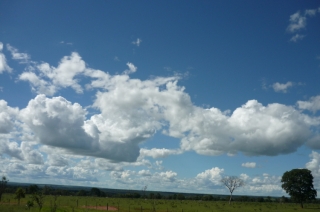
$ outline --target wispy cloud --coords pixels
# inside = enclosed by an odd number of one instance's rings
[[[289,81],[289,82],[282,84],[278,82],[277,82],[272,85],[272,87],[276,93],[277,92],[287,93],[288,89],[294,85],[294,83]]]
[[[13,70],[8,66],[5,55],[2,52],[3,47],[3,43],[0,42],[0,74],[4,72],[5,71],[10,72]]]
[[[142,41],[140,38],[137,38],[137,40],[132,42],[132,44],[133,44],[139,47]]]
[[[306,35],[297,34],[295,35],[292,37],[291,37],[290,41],[292,42],[296,42],[303,39],[305,36]]]
[[[30,59],[30,56],[26,53],[21,53],[15,48],[9,44],[7,44],[7,49],[11,52],[12,58],[12,59],[20,61],[18,62],[20,63],[28,63]]]
[[[256,163],[254,162],[249,162],[245,163],[242,163],[242,167],[251,168],[255,168],[256,167]]]
[[[61,41],[60,44],[71,45],[73,45],[73,43],[69,42]]]
[[[320,8],[316,9],[308,9],[303,12],[305,13],[300,13],[302,12],[298,11],[290,16],[289,21],[290,22],[287,28],[287,31],[290,33],[296,33],[294,36],[293,35],[289,41],[294,42],[296,42],[303,39],[305,36],[298,33],[297,32],[301,31],[301,30],[306,28],[307,22],[307,18],[315,16],[318,13],[320,13]]]
[[[312,97],[307,101],[298,101],[297,104],[299,108],[305,110],[309,110],[313,112],[319,111],[320,109],[320,95],[318,96]]]

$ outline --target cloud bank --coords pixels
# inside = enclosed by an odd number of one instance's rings
[[[14,122],[22,123],[24,127],[37,143],[60,148],[69,153],[107,159],[117,162],[123,161],[132,162],[136,161],[140,154],[144,157],[160,158],[189,151],[194,151],[199,154],[212,156],[224,154],[234,154],[241,152],[247,155],[266,155],[271,156],[295,152],[300,146],[307,144],[314,148],[319,149],[319,118],[315,116],[310,116],[292,106],[275,103],[264,106],[256,100],[249,100],[229,114],[214,107],[207,109],[194,105],[184,87],[177,85],[181,76],[160,77],[144,80],[132,78],[128,74],[133,74],[138,68],[131,63],[126,63],[129,69],[118,75],[112,75],[106,72],[89,68],[78,53],[74,52],[69,56],[63,57],[56,68],[45,62],[38,63],[34,62],[28,64],[29,68],[19,76],[20,80],[29,82],[32,90],[38,94],[35,98],[30,100],[27,106],[19,110],[12,108],[2,99],[1,103],[4,112],[0,114],[3,118],[0,127],[1,133],[13,133],[16,128]],[[95,97],[91,106],[97,112],[89,115],[87,109],[60,96],[50,97],[62,88],[70,88],[80,94],[89,90],[96,90]],[[180,148],[175,150],[169,149],[140,149],[139,145],[153,136],[156,132],[160,132],[167,136],[180,140]],[[318,110],[317,97],[313,97],[309,102],[297,102],[299,109]],[[284,92],[292,85],[291,81],[285,84],[275,83],[273,89]],[[83,86],[83,79],[88,83]],[[21,55],[15,50],[15,54]]]

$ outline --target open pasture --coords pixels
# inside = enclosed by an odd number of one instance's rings
[[[263,211],[268,212],[291,212],[304,210],[311,211],[320,211],[320,204],[305,204],[303,209],[300,208],[299,204],[289,203],[277,203],[241,202],[234,202],[230,205],[225,201],[206,201],[184,200],[167,200],[163,199],[159,200],[143,199],[113,198],[89,197],[67,196],[59,196],[55,199],[53,196],[49,195],[45,197],[44,205],[41,211],[44,212],[73,212],[106,211],[107,205],[109,210],[110,211],[133,212],[199,212],[259,212]],[[28,194],[23,200],[22,198],[19,206],[18,202],[13,195],[7,194],[3,194],[2,201],[0,204],[0,212],[28,212],[29,210],[26,206],[27,201],[31,199]],[[39,209],[35,202],[34,206],[30,208],[30,212],[38,212]]]

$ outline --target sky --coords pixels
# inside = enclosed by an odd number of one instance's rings
[[[212,194],[228,194],[228,190],[220,182],[223,177],[236,176],[244,180],[246,185],[234,191],[236,195],[275,196],[287,195],[281,188],[281,178],[284,172],[297,168],[306,168],[312,171],[315,188],[320,189],[320,7],[319,1],[255,1],[251,0],[239,1],[190,1],[148,0],[130,1],[101,0],[93,1],[33,1],[13,0],[0,2],[0,174],[6,176],[12,182],[71,185],[94,187],[140,190],[146,186],[148,191],[186,192]]]

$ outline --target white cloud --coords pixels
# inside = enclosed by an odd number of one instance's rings
[[[31,100],[26,108],[21,111],[21,118],[29,127],[33,132],[40,143],[57,147],[63,148],[70,152],[81,155],[86,155],[111,159],[117,161],[135,161],[139,154],[138,143],[134,140],[121,140],[121,136],[117,134],[116,128],[106,128],[109,121],[104,119],[99,115],[91,116],[91,120],[85,121],[86,111],[77,103],[72,104],[65,99],[61,97],[46,98],[44,95],[38,95],[35,99]],[[103,132],[99,131],[104,128]],[[134,135],[139,137],[139,135]]]
[[[319,110],[320,110],[320,94],[319,96],[311,97],[309,101],[298,101],[297,103],[299,108],[305,110],[309,110],[313,112],[315,112]]]
[[[9,74],[12,70],[7,64],[5,55],[2,52],[3,47],[3,43],[0,42],[0,74],[4,72],[5,71],[9,72]]]
[[[0,134],[9,133],[12,129],[13,131],[14,123],[19,112],[19,109],[17,108],[13,108],[7,105],[7,102],[3,100],[0,100]]]
[[[12,58],[12,59],[17,60],[19,60],[21,64],[22,63],[28,63],[30,59],[30,56],[28,54],[24,53],[19,53],[18,49],[15,48],[9,44],[7,44],[7,49],[11,52]]]
[[[37,93],[39,94],[43,94],[51,96],[55,94],[57,90],[57,87],[51,83],[38,77],[35,73],[31,72],[23,72],[19,77],[20,80],[25,81],[29,81],[32,91]]]
[[[313,16],[316,15],[316,14],[318,10],[316,9],[309,9],[305,10],[305,15]]]
[[[13,157],[17,159],[23,160],[23,155],[20,147],[18,143],[17,142],[9,141],[9,139],[5,138],[2,135],[0,138],[0,154],[1,156],[6,155]]]
[[[48,159],[47,162],[49,166],[68,166],[69,164],[68,159],[65,157],[59,154],[52,154],[48,155]]]
[[[290,23],[288,27],[287,26],[287,31],[291,33],[296,33],[289,41],[296,42],[303,39],[305,36],[306,35],[301,35],[297,33],[295,32],[301,31],[301,30],[306,28],[307,22],[307,18],[315,16],[320,10],[318,9],[306,9],[302,15],[299,11],[291,15],[289,21]]]
[[[144,176],[151,176],[152,175],[150,171],[148,170],[140,170],[138,173],[139,175]]]
[[[312,151],[312,152],[309,156],[311,160],[307,163],[306,163],[305,167],[311,171],[314,178],[314,181],[315,187],[319,187],[320,185],[319,181],[320,179],[320,154],[314,151]]]
[[[182,154],[182,151],[178,149],[179,150],[167,149],[164,148],[160,149],[154,148],[150,149],[146,149],[142,148],[141,150],[140,148],[140,154],[142,157],[149,156],[147,157],[158,158],[164,158],[170,156],[168,155],[173,155]]]
[[[134,64],[128,62],[127,65],[129,69],[130,70],[126,70],[125,69],[124,74],[129,75],[127,74],[135,73],[137,69],[136,65],[135,67]]]
[[[248,162],[246,163],[242,163],[242,166],[248,168],[255,168],[256,167],[256,163],[254,162]]]
[[[43,155],[38,150],[34,149],[32,144],[28,142],[22,142],[21,145],[22,152],[25,160],[30,164],[43,164],[44,162]]]
[[[176,180],[177,174],[176,172],[170,171],[165,171],[167,172],[162,172],[159,174],[162,178],[163,180],[172,182]]]
[[[303,15],[301,15],[300,11],[297,12],[291,15],[289,20],[290,22],[290,23],[287,29],[289,32],[293,33],[302,29],[306,27],[306,17]]]
[[[137,38],[137,40],[132,42],[132,44],[133,44],[139,47],[142,41],[140,38]]]
[[[319,128],[319,119],[304,114],[293,107],[275,103],[264,106],[256,100],[251,100],[228,114],[214,107],[207,109],[195,106],[192,102],[190,96],[184,91],[184,87],[178,86],[179,76],[165,77],[158,77],[146,80],[133,79],[127,74],[111,75],[103,71],[86,68],[85,63],[77,53],[73,53],[70,57],[64,57],[56,69],[45,62],[37,66],[39,75],[32,71],[23,73],[20,78],[28,81],[39,91],[47,92],[53,95],[59,88],[72,86],[76,91],[81,91],[76,89],[78,84],[74,77],[87,77],[88,83],[86,87],[90,89],[98,89],[92,107],[97,110],[95,114],[89,116],[84,108],[77,103],[73,104],[64,98],[60,97],[48,98],[43,95],[39,95],[30,101],[27,107],[21,110],[21,121],[29,127],[35,139],[42,144],[58,147],[64,149],[64,154],[68,152],[82,155],[105,158],[118,162],[123,161],[133,162],[137,160],[139,155],[156,158],[163,157],[173,154],[179,154],[185,151],[194,151],[199,154],[206,155],[214,155],[225,154],[234,155],[238,152],[242,152],[247,155],[274,155],[291,153],[308,141],[309,145],[318,138],[313,128]],[[180,140],[180,149],[176,150],[164,149],[139,149],[139,145],[154,135],[157,131]],[[285,91],[294,83],[288,82],[277,86],[278,91]],[[136,67],[132,63],[128,64],[130,73],[136,71]],[[0,120],[0,126],[9,126],[7,120],[2,124]],[[150,162],[140,160],[138,164]],[[11,131],[12,127],[5,130]]]
[[[292,37],[291,38],[289,41],[294,42],[296,42],[303,39],[305,36],[306,35],[297,34]]]
[[[288,82],[284,84],[279,83],[277,82],[272,85],[273,88],[275,92],[280,92],[285,93],[289,90],[287,89],[293,86],[293,83],[289,81],[290,82]]]
[[[42,63],[36,66],[32,65],[28,68],[33,71],[24,72],[19,76],[19,79],[25,81],[29,81],[34,91],[39,94],[54,95],[59,89],[64,88],[70,87],[74,89],[78,93],[83,93],[83,89],[79,84],[77,79],[74,79],[85,71],[86,67],[85,63],[77,53],[72,53],[71,56],[67,56],[63,57],[58,66],[59,67],[53,67],[46,63]],[[40,73],[36,74],[34,71],[36,70]]]
[[[283,154],[293,152],[307,140],[310,136],[309,123],[306,116],[297,111],[292,107],[279,104],[270,104],[265,107],[255,100],[251,100],[241,107],[236,109],[231,116],[227,116],[217,109],[213,108],[206,110],[199,108],[186,117],[187,121],[183,119],[179,119],[182,125],[184,132],[188,131],[190,132],[181,139],[181,148],[184,150],[195,150],[198,154],[213,155],[217,155],[230,152],[232,153],[240,151],[248,155],[272,155]]]
[[[214,167],[214,168],[206,170],[205,171],[198,174],[195,179],[198,183],[199,184],[203,186],[203,185],[210,186],[208,187],[212,186],[221,185],[221,183],[222,175],[224,171],[225,170],[218,167]]]

